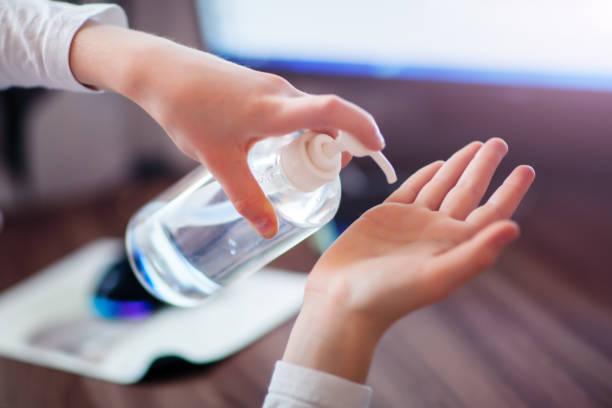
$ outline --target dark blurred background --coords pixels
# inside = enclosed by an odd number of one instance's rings
[[[314,93],[336,93],[372,112],[388,142],[385,152],[404,178],[422,165],[447,156],[469,141],[501,136],[511,145],[496,182],[516,164],[527,163],[536,168],[537,180],[516,217],[520,218],[563,207],[557,234],[580,240],[579,232],[566,229],[588,201],[607,209],[612,173],[609,156],[612,151],[612,59],[609,48],[612,30],[603,24],[612,13],[605,1],[556,7],[528,2],[500,4],[472,1],[459,7],[388,1],[351,3],[314,1],[298,5],[270,0],[254,2],[204,0],[200,1],[154,2],[138,0],[119,2],[128,14],[131,27],[165,36],[194,47],[208,49],[231,60],[285,76],[300,89]],[[12,89],[0,92],[0,207],[6,212],[68,204],[104,196],[137,180],[175,180],[196,164],[178,152],[159,126],[134,104],[111,92],[97,95],[29,89]],[[355,160],[343,173],[343,203],[336,220],[341,228],[391,191],[369,160]],[[606,210],[592,227],[606,230],[612,225]]]
[[[285,76],[299,88],[312,93],[336,93],[372,112],[387,140],[386,154],[404,176],[431,160],[443,158],[467,142],[497,136],[507,140],[512,150],[504,164],[504,171],[521,162],[535,166],[539,179],[529,201],[535,199],[538,187],[550,183],[589,182],[607,191],[612,172],[608,159],[612,148],[612,58],[605,45],[611,30],[600,31],[588,18],[609,9],[595,10],[575,21],[566,19],[576,9],[561,13],[528,3],[502,6],[467,3],[457,18],[451,20],[444,14],[458,12],[402,2],[383,1],[373,12],[371,3],[358,3],[351,8],[340,1],[332,7],[318,1],[299,6],[269,0],[259,3],[211,1],[150,2],[136,0],[120,3],[128,13],[131,27],[166,36],[193,47],[208,49],[227,58]],[[9,211],[12,207],[69,201],[117,187],[131,178],[163,174],[180,175],[195,165],[176,150],[160,128],[138,107],[115,94],[89,95],[39,90],[11,89],[0,93],[1,164],[0,205]],[[367,160],[361,160],[344,172],[345,200],[362,209],[383,197],[389,189]],[[560,26],[581,38],[571,41],[559,36]],[[520,22],[511,12],[534,14]],[[309,22],[325,11],[326,19]]]

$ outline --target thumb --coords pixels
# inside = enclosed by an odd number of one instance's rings
[[[236,152],[221,159],[212,161],[208,166],[209,170],[213,173],[238,212],[255,228],[262,237],[267,238],[271,238],[277,233],[278,227],[277,218],[273,207],[252,174],[248,166],[245,153],[241,152]]]
[[[445,296],[480,272],[493,265],[504,248],[518,237],[519,233],[518,225],[511,220],[503,220],[494,223],[477,232],[474,236],[450,250],[434,258],[430,265],[430,270],[433,281],[437,283],[441,295]]]

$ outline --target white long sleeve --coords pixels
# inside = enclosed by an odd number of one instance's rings
[[[107,4],[95,4],[79,6],[65,3],[42,0],[0,0],[0,89],[16,86],[28,87],[39,86],[58,89],[87,92],[93,91],[82,85],[74,78],[69,65],[69,53],[73,37],[81,26],[88,20],[95,20],[105,24],[127,26],[127,17],[119,6]],[[264,404],[264,408],[365,408],[369,406],[372,391],[371,388],[330,374],[280,361],[277,361]]]
[[[365,408],[369,406],[372,392],[371,388],[327,373],[277,360],[275,368],[263,406],[265,408]]]
[[[104,4],[95,4],[79,6],[66,3],[41,0],[0,0],[0,89],[16,86],[29,87],[40,86],[51,88],[78,91],[90,91],[92,90],[82,85],[74,78],[69,65],[69,55],[72,39],[80,27],[88,20],[94,20],[107,24],[127,26],[127,18],[123,10],[118,5]]]

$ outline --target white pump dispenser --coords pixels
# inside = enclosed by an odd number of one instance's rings
[[[266,139],[255,144],[250,150],[248,160],[251,171],[275,209],[279,224],[278,234],[271,239],[263,239],[237,211],[219,184],[208,170],[200,166],[161,195],[138,211],[131,219],[126,232],[126,248],[132,268],[143,286],[161,300],[180,306],[196,305],[215,292],[239,278],[256,271],[319,229],[333,218],[339,206],[341,193],[339,177],[343,150],[357,157],[371,156],[382,169],[390,183],[396,181],[395,172],[382,153],[364,148],[362,144],[349,134],[341,131],[336,139],[324,134],[309,132]]]
[[[362,143],[347,132],[339,131],[339,136],[335,139],[326,134],[317,134],[313,132],[306,132],[283,148],[280,155],[280,164],[286,178],[298,189],[305,192],[314,191],[322,185],[332,181],[339,173],[341,169],[341,153],[345,151],[356,157],[370,156],[378,165],[386,176],[388,183],[393,183],[397,181],[397,177],[392,166],[383,154],[379,151],[370,150],[364,147]]]

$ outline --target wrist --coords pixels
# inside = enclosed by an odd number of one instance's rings
[[[140,32],[131,31],[129,45],[126,49],[125,62],[122,67],[115,91],[143,107],[143,103],[150,98],[152,93],[158,92],[164,79],[173,76],[169,71],[168,64],[172,64],[176,58],[176,48],[181,46],[167,39]]]
[[[378,324],[359,314],[345,310],[341,305],[323,294],[306,294],[304,303],[292,330],[283,358],[284,361],[336,375],[355,382],[365,383],[374,352],[377,344],[384,331]]]
[[[162,38],[125,28],[88,22],[77,32],[73,39],[70,51],[70,67],[75,78],[85,86],[117,92],[133,100],[137,98],[143,91],[147,78],[146,71],[153,62],[149,59],[160,50],[167,47],[171,42]]]

